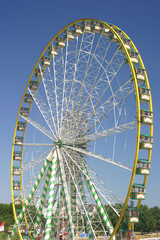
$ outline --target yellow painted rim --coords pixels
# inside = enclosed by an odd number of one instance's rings
[[[126,47],[118,33],[114,30],[116,29],[121,30],[123,34],[123,36],[129,39],[131,45],[134,50],[134,51],[138,52],[134,44],[130,39],[127,34],[115,25],[109,24],[105,22],[92,18],[84,18],[75,21],[71,23],[66,26],[56,34],[48,44],[40,56],[37,62],[34,67],[29,79],[22,97],[21,103],[19,109],[15,127],[12,146],[11,167],[11,190],[12,200],[13,210],[15,221],[17,221],[17,217],[16,212],[14,201],[13,184],[13,174],[12,176],[13,168],[13,157],[15,141],[16,134],[17,130],[17,126],[19,118],[19,116],[25,96],[28,87],[36,68],[42,57],[48,48],[51,44],[56,38],[58,36],[66,29],[74,24],[84,21],[96,21],[102,24],[111,30],[112,33],[115,34],[122,47],[125,54],[127,58],[129,64],[133,79],[135,91],[136,104],[137,108],[137,139],[135,153],[133,168],[131,177],[128,190],[124,204],[119,218],[112,234],[109,239],[112,240],[113,237],[117,231],[121,222],[128,203],[134,179],[136,173],[136,169],[139,151],[140,137],[141,126],[140,113],[140,101],[139,97],[138,86],[136,76],[134,69],[134,66],[131,60],[130,56]],[[24,206],[23,202],[22,181],[22,172],[20,175],[20,187],[22,203],[22,207]],[[146,71],[145,72],[145,81],[146,87],[150,89],[149,83]],[[142,60],[140,54],[138,54],[139,61],[142,68],[145,68]],[[149,110],[153,112],[152,104],[152,100],[150,95]],[[153,125],[150,125],[150,136],[153,136]],[[148,155],[148,160],[151,161],[151,158],[152,150],[149,150]],[[32,237],[29,231],[29,227],[28,226],[26,216],[25,219],[30,238],[32,238]],[[146,187],[146,184],[148,176],[144,176],[144,181],[143,183]],[[19,230],[18,229],[19,235],[21,240],[23,240],[22,236]],[[139,199],[137,206],[138,209],[141,203],[141,202]],[[23,134],[23,138],[24,140],[26,130],[26,128]],[[23,157],[23,147],[21,147],[22,155],[22,159]],[[22,167],[22,160],[21,158],[20,167]],[[29,110],[31,109],[32,103],[29,106]],[[39,77],[38,82],[40,82],[41,78],[40,79]],[[27,126],[27,122],[26,120],[26,124]]]

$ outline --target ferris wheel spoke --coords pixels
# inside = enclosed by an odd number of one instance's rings
[[[102,180],[100,180],[98,176],[92,168],[85,162],[85,169],[87,169],[87,174],[89,174],[90,178],[93,183],[96,190],[99,194],[108,204],[116,214],[118,216],[120,216],[121,209],[122,203],[111,191],[111,190],[107,188],[106,184],[104,184]]]
[[[61,118],[61,128],[63,125],[63,120],[66,119],[69,107],[70,104],[74,104],[74,100],[75,84],[76,74],[77,70],[77,66],[79,62],[79,57],[81,50],[81,46],[83,41],[80,42],[80,48],[78,52],[78,44],[79,40],[78,35],[73,42],[74,42],[74,46],[73,44],[72,49],[68,44],[69,49],[67,53],[65,54],[69,55],[67,57],[71,59],[71,60],[66,63],[66,69],[67,67],[66,77],[68,82],[71,83],[70,90],[68,86],[68,90],[66,94],[67,95],[68,93],[68,98],[66,95],[65,104],[65,109],[66,111]],[[72,92],[73,94],[73,100],[71,99],[72,97]],[[82,40],[83,38],[85,36],[82,36]]]
[[[105,59],[101,60],[101,63],[99,60],[97,56],[95,56],[95,58],[100,67],[98,68],[103,71],[100,77],[99,78],[97,73],[97,77],[96,75],[95,80],[91,89],[90,93],[89,93],[87,98],[80,111],[84,113],[88,104],[88,103],[92,96],[94,91],[98,88],[99,94],[100,97],[101,95],[101,98],[98,99],[97,104],[96,102],[94,109],[98,104],[100,100],[108,88],[110,88],[112,93],[111,84],[112,80],[113,81],[124,62],[124,57],[121,59],[119,61],[116,65],[116,66],[115,70],[112,65],[114,65],[113,63],[114,58],[116,57],[119,52],[117,51],[116,51],[111,60],[109,61],[111,62],[107,62],[107,66],[105,68],[103,65],[103,61],[104,63]],[[107,86],[104,88],[106,89],[102,88],[102,89],[97,86],[100,85],[101,81],[104,82],[104,79],[106,79]],[[109,74],[108,69],[109,67],[111,70],[111,72]],[[106,53],[107,55],[108,49],[108,48],[107,48]],[[105,54],[104,58],[106,56]],[[99,91],[101,90],[102,92]],[[98,81],[97,79],[98,77]],[[83,114],[82,115],[83,117]]]
[[[87,35],[89,34],[83,35],[85,36],[82,43],[82,47],[80,51],[79,63],[77,67],[77,73],[76,75],[78,80],[83,79],[81,83],[81,87],[78,90],[78,92],[76,98],[76,102],[78,102],[78,108],[79,108],[81,103],[84,89],[84,85],[87,74],[87,69],[89,68],[90,62],[92,58],[92,54],[91,52],[93,47],[94,37],[95,39],[95,34],[92,33],[92,34]],[[78,99],[79,97],[79,101]]]
[[[85,106],[87,106],[88,102],[91,98],[92,95],[92,97],[94,90],[96,93],[96,88],[98,88],[98,83],[100,86],[101,81],[104,83],[104,78],[106,79],[106,83],[108,83],[107,89],[109,86],[111,89],[111,80],[108,79],[111,77],[112,77],[112,81],[116,75],[123,64],[124,60],[124,56],[123,59],[119,60],[118,65],[116,62],[116,67],[117,68],[113,69],[114,63],[114,59],[119,53],[117,50],[110,61],[111,62],[106,62],[107,66],[105,68],[103,65],[103,61],[104,63],[105,59],[101,60],[101,62],[96,54],[95,59],[97,63],[100,67],[99,67],[102,72],[101,76],[100,77],[98,73],[96,77],[95,76],[94,82],[91,89],[91,95],[89,95],[86,101],[83,105],[82,108],[84,108],[83,112],[84,110],[85,112]],[[104,88],[104,86],[101,90],[101,86],[99,89],[99,91],[105,89]],[[108,72],[108,67],[110,70],[110,72]],[[106,51],[106,53],[107,53],[109,46]],[[98,81],[97,79],[98,77]],[[109,45],[110,47],[110,44]],[[82,109],[81,110],[82,112]]]
[[[96,115],[96,108],[100,102],[106,92],[108,88],[110,88],[112,95],[112,96],[115,102],[115,97],[113,93],[112,86],[111,88],[111,83],[114,79],[116,76],[116,75],[121,67],[123,63],[119,66],[119,67],[117,71],[113,76],[110,81],[107,75],[107,78],[108,84],[104,90],[100,93],[99,94],[97,90],[97,94],[99,97],[98,96],[97,101],[94,106],[92,99],[91,101],[93,90],[94,91],[96,91],[97,85],[92,89],[90,93],[88,93],[88,97],[81,110],[81,117],[79,123],[79,125],[80,127],[82,122],[83,125],[83,119],[85,119],[86,112],[85,114],[85,112],[88,106],[90,105],[88,103],[90,99],[91,103],[90,112],[91,117],[93,117],[93,114]],[[103,109],[104,107],[102,106],[101,108]],[[81,129],[79,126],[80,129],[81,131]],[[88,117],[87,118],[88,120]],[[78,132],[78,129],[77,130]]]
[[[96,107],[100,101],[101,99],[101,95],[99,98],[96,104],[91,110],[91,111],[87,117],[84,121],[84,123],[89,122],[87,121],[91,119],[95,116],[104,114],[104,110],[109,112],[105,113],[106,114],[108,113],[124,100],[130,94],[134,91],[134,87],[131,83],[131,79],[130,79],[114,93],[104,102],[96,109]],[[106,92],[106,89],[105,90]],[[82,124],[83,126],[83,123]]]
[[[87,183],[88,184],[90,189],[92,193],[96,204],[102,218],[103,218],[103,222],[104,221],[107,228],[110,234],[112,234],[113,230],[113,226],[110,220],[108,215],[105,210],[101,201],[96,190],[92,181],[90,178],[89,174],[88,173],[84,167],[85,175],[85,176]]]
[[[45,160],[43,160],[47,157],[46,156],[50,151],[50,150],[46,152],[45,152],[42,154],[41,155],[37,155],[33,158],[31,159],[33,160],[27,161],[26,162],[26,158],[28,158],[28,153],[27,156],[24,157],[24,162],[22,168],[22,173],[26,172],[34,168],[34,167],[38,167],[37,166],[42,164]]]
[[[64,73],[64,76],[62,90],[61,110],[61,124],[62,126],[62,121],[64,113],[64,106],[65,102],[67,105],[67,98],[66,93],[68,94],[66,86],[67,85],[67,81],[71,82],[70,81],[67,77],[68,77],[67,73],[70,69],[70,65],[69,67],[68,65],[68,56],[69,54],[68,49],[69,45],[68,47],[69,43],[67,39],[66,44],[66,50],[64,58],[62,60],[63,62],[62,63],[64,70],[63,69]],[[68,70],[68,66],[69,68]]]
[[[80,143],[86,143],[88,142],[97,140],[102,138],[105,137],[112,135],[116,135],[117,133],[126,132],[124,131],[129,131],[136,128],[137,126],[137,121],[133,121],[135,122],[126,123],[113,128],[104,130],[99,132],[87,135],[82,138],[77,139],[77,142]]]
[[[116,198],[111,192],[108,188],[106,188],[103,182],[99,180],[99,179],[96,174],[95,174],[93,170],[92,169],[89,173],[89,174],[92,173],[93,177],[92,176],[92,180],[94,179],[95,181],[91,183],[93,184],[95,188],[103,198],[110,206],[119,217],[119,213],[115,207],[115,205],[118,201],[119,202]],[[68,152],[65,148],[62,149],[65,151],[68,156],[73,162],[83,175],[86,177],[86,173],[84,169],[84,163],[86,166],[86,162],[82,161],[77,163],[73,158]],[[98,182],[99,182],[99,186],[98,187],[94,184]],[[88,167],[87,172],[89,169]]]
[[[63,120],[67,118],[69,119],[67,120],[70,120],[70,116],[68,116],[68,111],[70,111],[70,115],[72,116],[73,114],[73,110],[76,102],[75,101],[76,93],[77,89],[76,84],[78,82],[77,80],[77,76],[76,76],[78,71],[78,67],[81,61],[82,48],[83,38],[84,40],[84,36],[83,34],[82,39],[80,43],[80,48],[78,51],[78,37],[75,39],[77,40],[76,47],[74,53],[75,57],[72,58],[76,60],[75,61],[73,64],[74,68],[72,69],[74,69],[73,74],[69,77],[68,75],[68,78],[72,77],[74,79],[71,79],[72,85],[71,83],[71,88],[69,90],[69,95],[68,99],[66,96],[66,112],[62,120]],[[68,109],[72,108],[71,109],[71,110]]]
[[[57,138],[54,131],[53,126],[52,118],[49,110],[46,104],[43,100],[43,99],[40,94],[39,92],[36,92],[35,96],[30,89],[28,89],[38,108],[47,124],[51,131],[55,139]]]
[[[132,168],[127,166],[128,165],[123,164],[120,162],[115,161],[109,158],[104,157],[98,154],[93,153],[89,151],[83,150],[85,149],[69,146],[65,145],[67,146],[63,146],[69,149],[73,150],[77,152],[79,152],[88,156],[90,156],[94,158],[96,158],[100,160],[102,160],[109,163],[119,167],[123,168],[127,170],[132,171]]]
[[[55,146],[55,144],[54,143],[48,144],[50,143],[23,143],[18,145],[23,146]]]
[[[55,99],[54,97],[55,95],[53,81],[49,67],[48,69],[47,67],[44,73],[43,73],[41,69],[41,68],[40,64],[39,67],[41,72],[42,80],[45,92],[47,98],[48,106],[49,104],[49,109],[50,111],[53,124],[56,135],[57,135],[57,127],[59,124],[59,123],[58,121],[56,126],[56,121],[54,116],[56,116],[56,109],[54,109],[55,105]]]
[[[66,111],[69,107],[69,105],[72,105],[72,109],[74,108],[75,94],[75,82],[76,78],[77,66],[79,62],[79,58],[81,50],[82,42],[82,40],[80,44],[80,48],[78,52],[78,39],[79,41],[78,35],[75,40],[75,44],[74,47],[71,48],[68,54],[72,60],[67,62],[68,71],[67,72],[67,79],[70,79],[71,84],[69,96],[66,101]],[[62,121],[65,117],[66,119],[66,113],[61,120],[61,127],[62,125]],[[66,112],[67,114],[67,111]]]
[[[53,138],[53,136],[52,132],[48,130],[44,127],[40,125],[40,124],[29,117],[27,117],[20,115],[21,117],[31,124],[31,125],[37,129],[52,140],[56,140]]]
[[[25,167],[22,167],[22,174],[26,173],[27,171],[29,175],[31,171],[32,173],[32,177],[29,182],[26,182],[26,179],[25,182],[25,187],[23,187],[23,193],[25,197],[29,195],[29,192],[31,188],[34,184],[34,182],[39,174],[40,174],[41,168],[44,164],[45,160],[43,158],[43,161],[40,161],[40,162],[36,164],[35,161],[32,166],[31,168],[31,164],[28,163],[28,167],[26,163]],[[43,175],[39,184],[37,188],[37,191],[35,192],[38,192],[40,187],[44,184],[43,180],[47,177],[47,173]],[[50,150],[49,152],[51,152]],[[46,160],[46,157],[45,158]],[[23,184],[24,186],[24,183]]]
[[[128,80],[120,89],[111,96],[100,106],[96,109],[93,109],[84,121],[83,120],[82,127],[80,128],[84,128],[84,125],[89,126],[89,128],[85,128],[87,129],[83,132],[84,133],[79,135],[83,136],[86,135],[89,131],[105,117],[114,109],[120,104],[134,91],[134,87],[131,83],[131,80]],[[90,121],[91,123],[92,117],[93,119],[95,115],[98,116],[98,119],[90,126],[88,122]],[[123,95],[122,97],[122,93],[123,91]]]
[[[61,63],[61,57],[59,60],[59,57],[56,59],[53,53],[53,76],[52,80],[53,78],[54,80],[54,84],[53,82],[54,87],[53,87],[55,94],[54,92],[55,97],[55,101],[56,115],[57,123],[59,123],[59,109],[60,111],[59,106],[60,106],[59,102],[59,98],[58,96],[59,92],[59,89],[58,91],[59,87],[57,86],[57,82],[59,82],[59,80],[57,72],[57,64],[58,66],[60,61]],[[60,75],[62,71],[60,69]],[[53,46],[52,47],[53,49]]]
[[[100,36],[97,43],[93,53],[89,52],[88,54],[92,55],[91,56],[91,58],[86,69],[85,74],[83,78],[82,85],[82,89],[83,87],[84,82],[85,84],[86,79],[91,81],[91,77],[92,78],[94,82],[93,85],[93,87],[97,79],[99,73],[101,69],[101,65],[102,63],[103,65],[104,60],[109,48],[110,44],[110,42],[108,43],[107,41],[108,46],[106,46],[106,41],[105,43],[105,47],[101,45],[101,39],[103,39],[102,35],[100,35]],[[101,64],[96,60],[97,57],[101,58]],[[80,104],[81,106],[81,101],[79,101],[78,106],[78,108],[77,112],[79,112]],[[77,100],[80,95],[82,95],[81,91],[80,91],[77,96]],[[91,71],[93,75],[92,77],[89,73],[89,71]],[[89,75],[88,77],[88,73]],[[96,77],[95,75],[96,73]],[[92,87],[92,84],[91,85]]]
[[[79,82],[81,85],[82,87],[84,80],[85,76],[84,73],[86,70],[89,64],[91,56],[91,51],[93,46],[94,36],[95,36],[94,34],[90,34],[90,35],[87,34],[82,36],[84,37],[81,39],[80,48],[78,52],[78,57],[77,62],[75,66],[74,78],[74,82],[77,83]],[[67,106],[68,109],[70,104],[71,105],[72,113],[71,115],[73,115],[74,107],[76,102],[75,100],[76,94],[75,96],[76,87],[78,92],[79,91],[79,87],[74,84],[74,87],[72,93],[69,88],[70,95],[69,100]],[[83,79],[82,84],[80,83],[79,79]],[[68,111],[65,112],[68,113]],[[73,80],[72,81],[73,83]],[[73,84],[72,85],[73,87]]]

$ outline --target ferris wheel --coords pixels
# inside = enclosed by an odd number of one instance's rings
[[[114,238],[122,220],[129,224],[129,230],[123,230],[125,235],[131,228],[133,223],[138,221],[138,210],[142,200],[146,198],[146,186],[147,178],[150,172],[150,165],[153,141],[153,114],[150,88],[146,71],[139,52],[127,34],[115,25],[98,20],[89,18],[76,21],[66,26],[51,40],[42,53],[31,74],[23,95],[19,110],[14,133],[12,150],[11,171],[11,187],[12,199],[15,222],[10,237],[18,230],[21,240],[27,238],[36,240],[40,236],[46,239],[78,239],[83,236],[87,239],[99,239],[108,232],[110,239]],[[132,199],[132,206],[127,205]],[[116,223],[111,219],[116,216]],[[122,233],[119,239],[124,238]]]

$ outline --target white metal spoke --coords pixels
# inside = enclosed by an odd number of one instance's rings
[[[57,138],[54,131],[53,127],[53,123],[51,115],[46,103],[44,102],[42,97],[41,97],[40,93],[36,92],[35,96],[34,93],[28,88],[29,91],[32,96],[33,99],[42,115],[51,131],[52,131],[52,133],[55,139],[57,139]]]
[[[72,105],[72,109],[74,109],[75,99],[75,84],[77,68],[79,61],[80,54],[83,40],[84,35],[83,37],[82,35],[82,39],[81,41],[79,51],[78,48],[78,42],[79,38],[77,36],[75,40],[75,46],[71,48],[70,47],[70,51],[69,53],[71,60],[72,61],[68,62],[69,67],[68,74],[67,78],[70,79],[72,78],[71,83],[72,81],[71,85],[69,97],[66,104],[66,109],[68,109],[70,104]],[[66,115],[65,116],[66,118]]]
[[[37,129],[41,132],[47,136],[52,140],[55,140],[51,131],[47,130],[46,128],[42,126],[34,120],[29,117],[27,117],[20,115],[20,116],[28,122]]]
[[[56,116],[55,116],[57,120],[57,123],[59,123],[59,108],[60,104],[59,106],[58,90],[59,87],[57,85],[57,81],[60,79],[58,79],[56,66],[57,60],[59,63],[59,58],[58,56],[58,61],[55,57],[53,53],[53,59],[52,57],[53,61],[53,66],[52,64],[53,72],[53,78],[51,79],[54,79],[54,85],[53,89],[54,87],[55,97],[55,104],[56,112]],[[53,49],[53,44],[52,47]]]
[[[137,126],[137,122],[135,121],[133,122],[124,124],[110,129],[107,129],[103,131],[95,133],[88,135],[87,135],[82,138],[77,139],[76,143],[86,143],[92,141],[98,140],[98,139],[112,135],[117,135],[115,134],[120,133],[122,132],[131,130],[136,128]]]
[[[69,80],[65,78],[67,77],[66,74],[67,68],[68,58],[67,60],[68,56],[68,41],[67,39],[66,46],[66,50],[64,58],[62,58],[62,62],[64,70],[63,86],[62,89],[62,98],[61,103],[62,101],[61,107],[62,105],[61,110],[61,124],[62,126],[62,121],[64,113],[64,101],[67,102],[66,95],[65,97],[66,93],[66,82]],[[65,61],[64,59],[65,57]]]
[[[117,210],[114,206],[115,206],[115,204],[119,202],[118,199],[115,198],[109,189],[106,188],[103,182],[98,179],[96,175],[93,176],[95,177],[90,179],[93,179],[91,180],[96,179],[96,182],[100,182],[99,186],[98,187],[94,184],[96,183],[94,182],[91,183],[93,184],[95,188],[103,198],[110,206],[119,217],[119,214]],[[78,168],[83,174],[85,177],[85,171],[83,169],[83,161],[82,163],[82,167],[80,167],[80,165],[73,159],[71,155],[69,155],[68,151],[65,151],[67,150],[63,148],[63,149],[69,157]],[[103,193],[100,189],[100,185],[102,186],[103,184]],[[90,174],[94,171],[90,171],[89,174]]]
[[[56,144],[52,143],[53,144],[45,143],[24,143],[20,145],[23,146],[53,146]]]
[[[93,109],[84,121],[83,120],[82,127],[85,128],[85,124],[87,126],[86,129],[86,131],[83,130],[83,134],[80,135],[83,136],[87,134],[90,130],[112,111],[116,107],[126,99],[134,90],[134,86],[135,85],[131,84],[131,80],[129,80],[116,92],[105,101],[101,106],[96,109]],[[90,126],[88,122],[90,121],[91,123],[92,117],[93,119],[95,115],[97,116],[98,120],[96,119],[95,123]],[[123,92],[123,97],[122,94],[122,90]]]
[[[97,55],[95,58],[100,67],[99,68],[103,70],[103,72],[97,81],[98,73],[93,84],[93,86],[86,101],[82,107],[81,112],[82,110],[82,117],[84,113],[88,104],[88,103],[92,96],[94,91],[96,91],[97,87],[98,88],[100,89],[97,89],[103,91],[100,93],[99,91],[99,97],[97,102],[94,107],[94,109],[95,109],[99,102],[102,97],[109,87],[111,89],[112,95],[113,93],[111,86],[111,82],[113,81],[121,67],[123,65],[124,59],[121,60],[119,64],[119,65],[115,66],[117,67],[115,70],[113,69],[113,74],[108,73],[108,68],[114,68],[112,66],[112,62],[114,58],[118,52],[117,50],[114,55],[110,61],[109,64],[107,61],[107,66],[105,69],[103,66],[104,59],[100,62]],[[107,85],[104,89],[99,88],[99,85],[102,80],[102,82],[104,81],[103,76],[105,76]],[[107,47],[106,54],[108,50],[108,48]],[[110,78],[111,76],[111,80]]]
[[[78,52],[78,57],[77,62],[74,68],[75,70],[73,77],[74,78],[70,80],[70,77],[67,77],[66,83],[66,85],[68,81],[68,90],[66,87],[66,95],[69,91],[69,98],[68,100],[66,96],[66,103],[67,101],[66,108],[67,119],[68,117],[70,120],[70,115],[73,116],[75,116],[74,111],[75,102],[78,100],[75,101],[75,99],[78,95],[81,90],[83,91],[83,85],[85,77],[85,73],[88,65],[90,61],[92,46],[93,46],[94,34],[90,34],[92,35],[84,35],[81,40],[80,47],[80,48]],[[74,86],[74,87],[71,92],[71,88],[69,87],[69,82],[71,81],[75,81],[76,85],[79,81],[80,85],[82,86],[79,88],[75,87],[75,83]],[[79,102],[80,104],[81,100],[82,92],[79,96],[80,97]],[[80,83],[80,78],[84,80]],[[77,93],[77,94],[75,97],[75,93]],[[73,86],[73,84],[72,83],[71,87]],[[69,115],[68,112],[70,111],[70,113]],[[69,109],[70,107],[70,110],[67,110]],[[66,119],[66,116],[65,117]]]
[[[127,166],[128,165],[123,164],[120,162],[115,161],[109,158],[104,157],[98,154],[93,153],[89,151],[83,150],[85,149],[70,146],[67,146],[67,145],[63,147],[68,148],[77,152],[83,153],[84,154],[88,156],[92,156],[91,157],[99,159],[109,163],[125,169],[131,171],[132,171],[132,168]]]
[[[24,159],[22,169],[22,173],[23,173],[30,170],[39,165],[43,163],[47,155],[50,151],[50,150],[46,152],[45,152],[41,155],[36,156],[36,157],[31,160],[29,159],[30,161],[25,162],[26,157],[28,160],[29,156],[28,155],[23,157],[25,158]]]
[[[50,70],[49,68],[46,68],[45,73],[44,71],[44,75],[41,69],[41,68],[40,64],[39,67],[41,71],[42,80],[44,87],[45,92],[47,99],[49,107],[50,113],[51,113],[52,121],[56,135],[57,135],[58,131],[57,133],[57,125],[59,125],[58,121],[56,125],[55,115],[56,117],[56,109],[54,109],[55,104],[55,100],[54,96],[55,94],[54,90],[53,81]]]

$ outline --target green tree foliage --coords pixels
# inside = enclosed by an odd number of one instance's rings
[[[156,227],[155,225],[156,229],[156,230],[160,231],[160,207],[159,209],[156,205],[155,207],[149,209],[150,214],[151,214],[156,222]]]
[[[0,240],[7,240],[7,238],[8,234],[5,232],[1,232],[0,235]]]
[[[156,229],[156,221],[150,211],[148,207],[149,206],[143,205],[141,205],[139,211],[140,209],[139,223],[137,224],[135,224],[135,231],[139,231],[143,234],[144,233],[154,232]]]
[[[5,223],[4,228],[4,232],[7,233],[8,233],[8,230],[9,226],[14,224],[14,220],[13,213],[12,204],[0,204],[0,223],[4,221]]]

